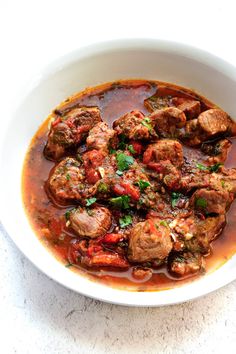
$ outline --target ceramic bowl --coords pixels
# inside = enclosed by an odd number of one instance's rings
[[[221,287],[236,278],[236,255],[217,270],[181,287],[157,292],[140,292],[120,290],[90,280],[64,267],[39,241],[30,226],[23,208],[21,188],[21,175],[24,158],[31,139],[42,122],[56,105],[70,95],[87,87],[119,79],[135,78],[154,79],[173,83],[193,89],[202,94],[226,110],[232,117],[236,117],[235,95],[236,91],[236,68],[224,61],[204,51],[178,43],[157,40],[138,39],[134,40],[120,40],[97,44],[77,50],[57,60],[42,71],[22,98],[12,117],[5,118],[5,123],[7,127],[1,146],[0,154],[1,158],[1,217],[3,224],[9,235],[19,248],[32,263],[51,278],[63,285],[81,294],[108,302],[125,305],[144,306],[158,306],[182,302],[201,296]]]

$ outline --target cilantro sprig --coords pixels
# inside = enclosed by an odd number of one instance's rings
[[[131,206],[129,205],[130,199],[131,198],[127,195],[122,195],[122,196],[111,198],[110,201],[111,205],[115,208],[122,209],[127,209]]]
[[[131,223],[132,225],[132,217],[130,215],[127,215],[123,216],[123,217],[119,219],[119,223],[121,228],[124,228],[130,225]]]
[[[129,169],[129,166],[133,164],[134,162],[134,158],[131,156],[127,155],[123,153],[118,153],[116,156],[117,164],[119,171],[123,171]]]
[[[90,206],[96,202],[97,198],[93,197],[91,198],[86,199],[86,205],[87,207]]]

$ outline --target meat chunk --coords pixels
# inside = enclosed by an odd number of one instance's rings
[[[86,140],[87,147],[90,149],[102,150],[108,153],[110,147],[114,148],[116,144],[116,137],[117,133],[113,129],[109,129],[107,123],[103,122],[99,122],[101,123],[96,124],[90,131],[88,136]]]
[[[148,111],[151,112],[172,106],[172,97],[170,96],[160,96],[154,95],[144,100],[144,104]]]
[[[187,249],[193,252],[199,252],[205,254],[209,253],[209,251],[210,243],[221,233],[223,228],[225,225],[226,218],[225,217],[225,213],[215,217],[208,217],[204,220],[203,220],[196,218],[195,221],[195,226],[196,228],[193,237],[188,240],[186,240],[185,245]]]
[[[179,109],[175,107],[170,107],[163,109],[154,111],[149,117],[155,129],[161,137],[166,137],[164,138],[172,137],[176,137],[177,134],[178,136],[178,129],[179,129],[185,126],[186,122],[186,117],[184,113]]]
[[[198,123],[200,128],[204,134],[204,140],[205,140],[210,137],[213,137],[220,134],[229,132],[232,124],[230,119],[228,115],[223,111],[219,109],[214,108],[205,111],[200,114],[198,118]]]
[[[171,190],[174,190],[179,189],[181,177],[181,175],[177,168],[168,160],[164,160],[157,163],[149,163],[148,166],[151,169],[157,172],[159,174],[155,177],[161,182],[164,183],[167,188]]]
[[[92,238],[96,238],[105,234],[109,229],[111,225],[112,219],[110,211],[104,207],[94,207],[88,210],[83,208],[78,208],[74,210],[70,213],[70,219],[71,226],[76,233],[81,237],[86,236]]]
[[[76,159],[68,157],[61,161],[54,169],[48,180],[48,186],[54,198],[58,200],[81,200],[82,196],[85,187],[84,184],[84,177],[85,179],[84,171],[80,164]]]
[[[205,214],[209,214],[213,213],[218,214],[224,214],[226,211],[227,206],[229,205],[230,197],[228,192],[224,190],[214,190],[204,189],[200,189],[195,192],[194,193],[192,197],[191,196],[190,204],[194,206],[196,210],[200,210],[201,211]]]
[[[228,169],[222,167],[221,172],[220,174],[215,174],[217,173],[212,174],[210,181],[210,185],[214,187],[215,189],[219,189],[219,185],[225,190],[231,193],[235,196],[236,196],[236,168]]]
[[[202,256],[198,253],[184,252],[182,253],[176,253],[172,254],[168,261],[169,272],[173,273],[178,276],[185,276],[196,273],[200,271],[202,267]]]
[[[56,160],[60,159],[67,151],[67,150],[75,147],[84,140],[88,134],[89,130],[101,121],[100,110],[96,107],[82,107],[71,110],[66,116],[62,117],[58,116],[51,125],[46,146],[44,152],[47,158],[51,159]]]
[[[129,252],[128,256],[130,261],[140,263],[157,259],[161,260],[167,257],[170,252],[172,248],[172,244],[170,234],[170,230],[167,225],[166,225],[159,220],[154,221],[150,219],[143,222],[137,223],[131,231],[129,242]]]
[[[150,164],[158,162],[164,160],[169,160],[174,166],[179,167],[183,164],[183,149],[181,144],[176,140],[166,139],[162,139],[157,142],[157,143],[150,145],[149,146],[144,153],[143,158],[143,162],[149,166],[150,166]]]
[[[205,111],[200,114],[197,119],[194,119],[187,122],[185,128],[180,132],[179,137],[181,139],[189,146],[196,146],[200,144],[205,141],[223,134],[224,135],[228,134],[232,131],[233,124],[231,120],[227,114],[223,111],[219,109],[214,108]]]
[[[186,145],[193,146],[198,146],[204,140],[200,130],[198,119],[193,119],[188,121],[187,122],[185,128],[180,132],[179,137],[180,139],[184,141]]]
[[[157,135],[154,129],[153,125],[151,121],[148,117],[145,117],[143,113],[137,110],[128,113],[116,120],[113,124],[113,128],[117,131],[118,135],[122,134],[126,136],[128,139],[139,140],[155,140],[157,139]]]
[[[168,189],[173,190],[179,189],[179,183],[181,178],[181,174],[180,173],[177,169],[169,160],[164,160],[166,161],[161,161],[159,165],[160,165],[160,175],[159,175]]]
[[[192,119],[198,117],[198,116],[201,112],[201,105],[199,101],[191,99],[179,97],[173,97],[172,102],[178,109],[184,112],[187,118],[188,119]]]
[[[210,156],[207,160],[208,164],[224,163],[227,158],[227,156],[232,144],[228,139],[223,139],[219,140],[206,142],[201,145],[201,150],[206,154]]]

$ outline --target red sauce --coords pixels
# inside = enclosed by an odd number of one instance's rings
[[[55,163],[45,159],[43,152],[44,147],[47,140],[48,123],[53,114],[48,117],[48,118],[39,128],[32,140],[25,161],[22,180],[23,200],[27,215],[35,233],[47,248],[66,265],[68,249],[71,240],[75,235],[68,232],[65,226],[64,215],[67,209],[53,204],[48,197],[45,191],[44,186],[49,174]],[[77,103],[81,105],[96,106],[100,108],[103,119],[111,124],[116,119],[125,113],[137,108],[144,113],[148,113],[143,104],[144,99],[154,94],[156,90],[158,82],[152,82],[140,80],[127,80],[117,83],[107,84],[86,90],[72,97],[64,102],[59,108],[64,109],[72,104]],[[179,286],[189,280],[187,279],[179,279],[171,277],[166,271],[164,267],[154,271],[152,277],[145,282],[140,282],[131,276],[132,270],[132,266],[126,271],[115,271],[87,269],[72,266],[70,270],[82,272],[96,280],[98,280],[111,286],[141,291],[151,291],[164,289]],[[207,272],[213,271],[236,253],[236,202],[233,202],[227,214],[227,224],[222,233],[212,244],[212,251],[210,255],[205,258]],[[197,97],[203,106],[208,107],[213,106],[210,102],[204,98],[192,92],[185,89],[170,85],[162,84],[161,95],[171,94],[178,95],[178,91],[182,95]],[[226,167],[235,167],[236,143],[236,139],[232,139],[232,147],[226,162]],[[190,158],[198,160],[205,159],[198,150],[191,148],[185,148],[185,154]],[[190,278],[193,280],[200,275]]]

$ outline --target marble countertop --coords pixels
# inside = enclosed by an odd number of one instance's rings
[[[107,304],[84,297],[64,288],[51,280],[39,271],[24,257],[1,226],[0,231],[0,343],[1,353],[7,354],[16,353],[24,354],[107,353],[145,353],[149,354],[156,353],[234,353],[236,345],[236,281],[213,293],[191,302],[160,308],[130,308]],[[0,92],[2,100],[1,123],[8,117],[12,104],[12,97],[16,97],[22,86],[26,85],[32,75],[53,59],[85,44],[107,39],[129,37],[151,37],[170,39],[192,44],[212,52],[236,65],[235,36],[235,13],[236,7],[234,1],[223,0],[193,2],[184,0],[174,1],[148,1],[144,3],[121,0],[115,3],[102,0],[81,3],[74,0],[63,1],[57,0],[35,2],[27,1],[0,0],[1,63],[0,68],[1,85]]]

